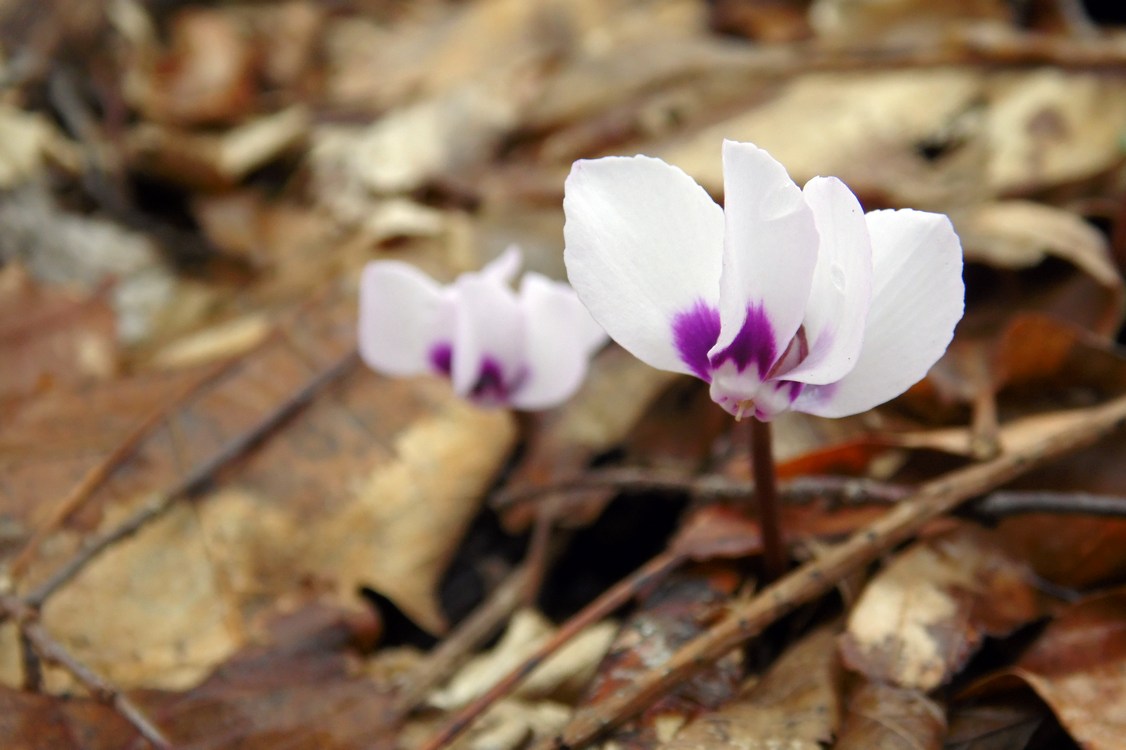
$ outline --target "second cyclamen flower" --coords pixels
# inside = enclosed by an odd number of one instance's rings
[[[452,285],[442,286],[411,265],[397,261],[376,261],[364,268],[360,290],[359,349],[363,360],[374,369],[395,376],[435,373],[449,378],[458,394],[482,405],[506,405],[529,410],[548,408],[568,399],[582,383],[591,356],[608,338],[590,316],[569,286],[531,272],[524,275],[518,295],[511,286],[522,262],[519,250],[511,248],[479,272],[462,274]]]
[[[565,186],[565,257],[571,283],[594,317],[618,343],[654,367],[694,375],[710,383],[712,399],[732,414],[767,420],[788,409],[834,417],[862,412],[896,396],[921,379],[944,352],[963,313],[962,255],[959,241],[946,216],[910,210],[876,211],[865,215],[853,193],[835,177],[815,177],[800,190],[779,163],[755,145],[726,141],[723,146],[725,207],[721,208],[686,173],[655,158],[615,157],[576,162]]]

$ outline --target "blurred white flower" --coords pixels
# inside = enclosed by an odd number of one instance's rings
[[[360,289],[359,352],[371,368],[394,377],[431,373],[447,376],[458,394],[478,404],[536,410],[555,406],[568,398],[582,385],[591,355],[608,340],[569,286],[533,272],[525,273],[517,295],[511,285],[523,260],[519,249],[511,247],[481,271],[463,274],[453,283],[444,287],[411,265],[397,261],[374,261],[364,268]]]

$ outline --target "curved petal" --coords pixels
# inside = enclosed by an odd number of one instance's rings
[[[529,410],[543,409],[559,404],[577,391],[586,373],[590,356],[607,341],[607,335],[593,319],[573,290],[565,284],[552,281],[537,273],[529,272],[523,278],[520,293],[520,303],[524,313],[525,322],[527,375],[520,387],[512,394],[511,403],[517,408]]]
[[[795,409],[822,416],[837,417],[863,412],[900,394],[923,377],[945,351],[962,316],[964,304],[961,244],[946,216],[910,210],[871,212],[866,218],[872,243],[873,297],[857,365],[839,382],[805,388],[795,404]]]
[[[720,286],[720,336],[710,353],[714,359],[734,344],[736,348],[756,350],[752,358],[767,370],[780,357],[801,323],[809,296],[818,248],[817,232],[812,214],[799,189],[786,172],[785,168],[765,151],[751,144],[723,141],[725,235]],[[766,320],[767,326],[744,325],[752,311]],[[756,341],[741,341],[753,335]]]
[[[454,286],[457,306],[452,355],[451,379],[455,390],[459,395],[491,403],[507,402],[514,383],[523,377],[525,322],[515,292],[497,278],[480,273],[461,276]]]
[[[864,335],[865,324],[872,297],[872,248],[864,213],[856,197],[842,181],[831,177],[816,177],[808,182],[802,192],[812,211],[819,237],[819,250],[803,324],[809,353],[795,368],[778,376],[798,382],[820,384],[835,382],[852,370],[857,361]]]
[[[359,294],[358,340],[361,357],[373,369],[394,376],[404,376],[424,373],[434,369],[430,358],[435,346],[439,345],[443,326],[452,322],[452,303],[439,285],[415,267],[399,261],[376,261],[368,264],[362,271]]]
[[[719,206],[684,172],[658,159],[639,156],[576,161],[565,184],[565,260],[570,282],[594,319],[622,346],[653,367],[684,373],[693,373],[673,331],[674,322],[700,305],[717,306],[723,243],[723,213]]]
[[[509,285],[513,283],[520,268],[523,263],[523,256],[519,246],[512,244],[486,265],[478,273],[482,276],[487,277],[498,283]]]

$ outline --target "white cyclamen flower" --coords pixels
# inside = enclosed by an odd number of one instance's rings
[[[863,212],[854,194],[836,177],[815,177],[800,190],[780,163],[752,144],[723,142],[725,208],[721,208],[684,172],[656,158],[612,157],[576,162],[565,185],[565,258],[570,281],[593,316],[619,344],[653,367],[697,376],[711,384],[711,398],[732,414],[767,420],[789,409],[835,418],[862,412],[898,395],[922,378],[944,352],[963,313],[962,253],[959,240],[946,216],[911,210]]]
[[[449,377],[457,394],[484,406],[507,405],[530,411],[555,406],[570,397],[582,383],[591,355],[606,342],[606,334],[598,327],[570,287],[533,272],[525,273],[518,295],[511,286],[523,260],[518,249],[513,246],[479,272],[462,274],[452,285],[442,286],[415,267],[399,261],[375,261],[364,267],[360,287],[359,352],[371,368],[396,377],[432,373]]]

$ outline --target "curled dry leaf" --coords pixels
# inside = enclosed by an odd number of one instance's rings
[[[1103,234],[1074,213],[1043,204],[1021,200],[989,202],[952,215],[968,259],[1004,268],[1027,268],[1040,264],[1049,253],[1068,261],[1088,274],[1101,284],[1120,291],[1123,282],[1111,256],[1108,242]]]
[[[998,540],[988,532],[964,525],[955,531],[917,543],[895,558],[867,584],[850,616],[841,644],[841,652],[846,665],[873,680],[926,691],[946,683],[980,646],[986,635],[1000,636],[1043,614],[1028,566],[1000,552]]]
[[[658,745],[664,750],[768,750],[785,747],[789,750],[820,750],[835,735],[841,711],[840,670],[836,654],[836,630],[830,626],[814,631],[784,653],[761,680],[718,710],[699,716],[667,742]]]
[[[983,681],[971,689],[971,695],[1003,688],[1018,680],[1028,685],[1049,705],[1064,727],[1081,746],[1090,750],[1117,750],[1126,736],[1126,590],[1117,589],[1074,604],[1057,619],[1051,623],[1013,667]]]

